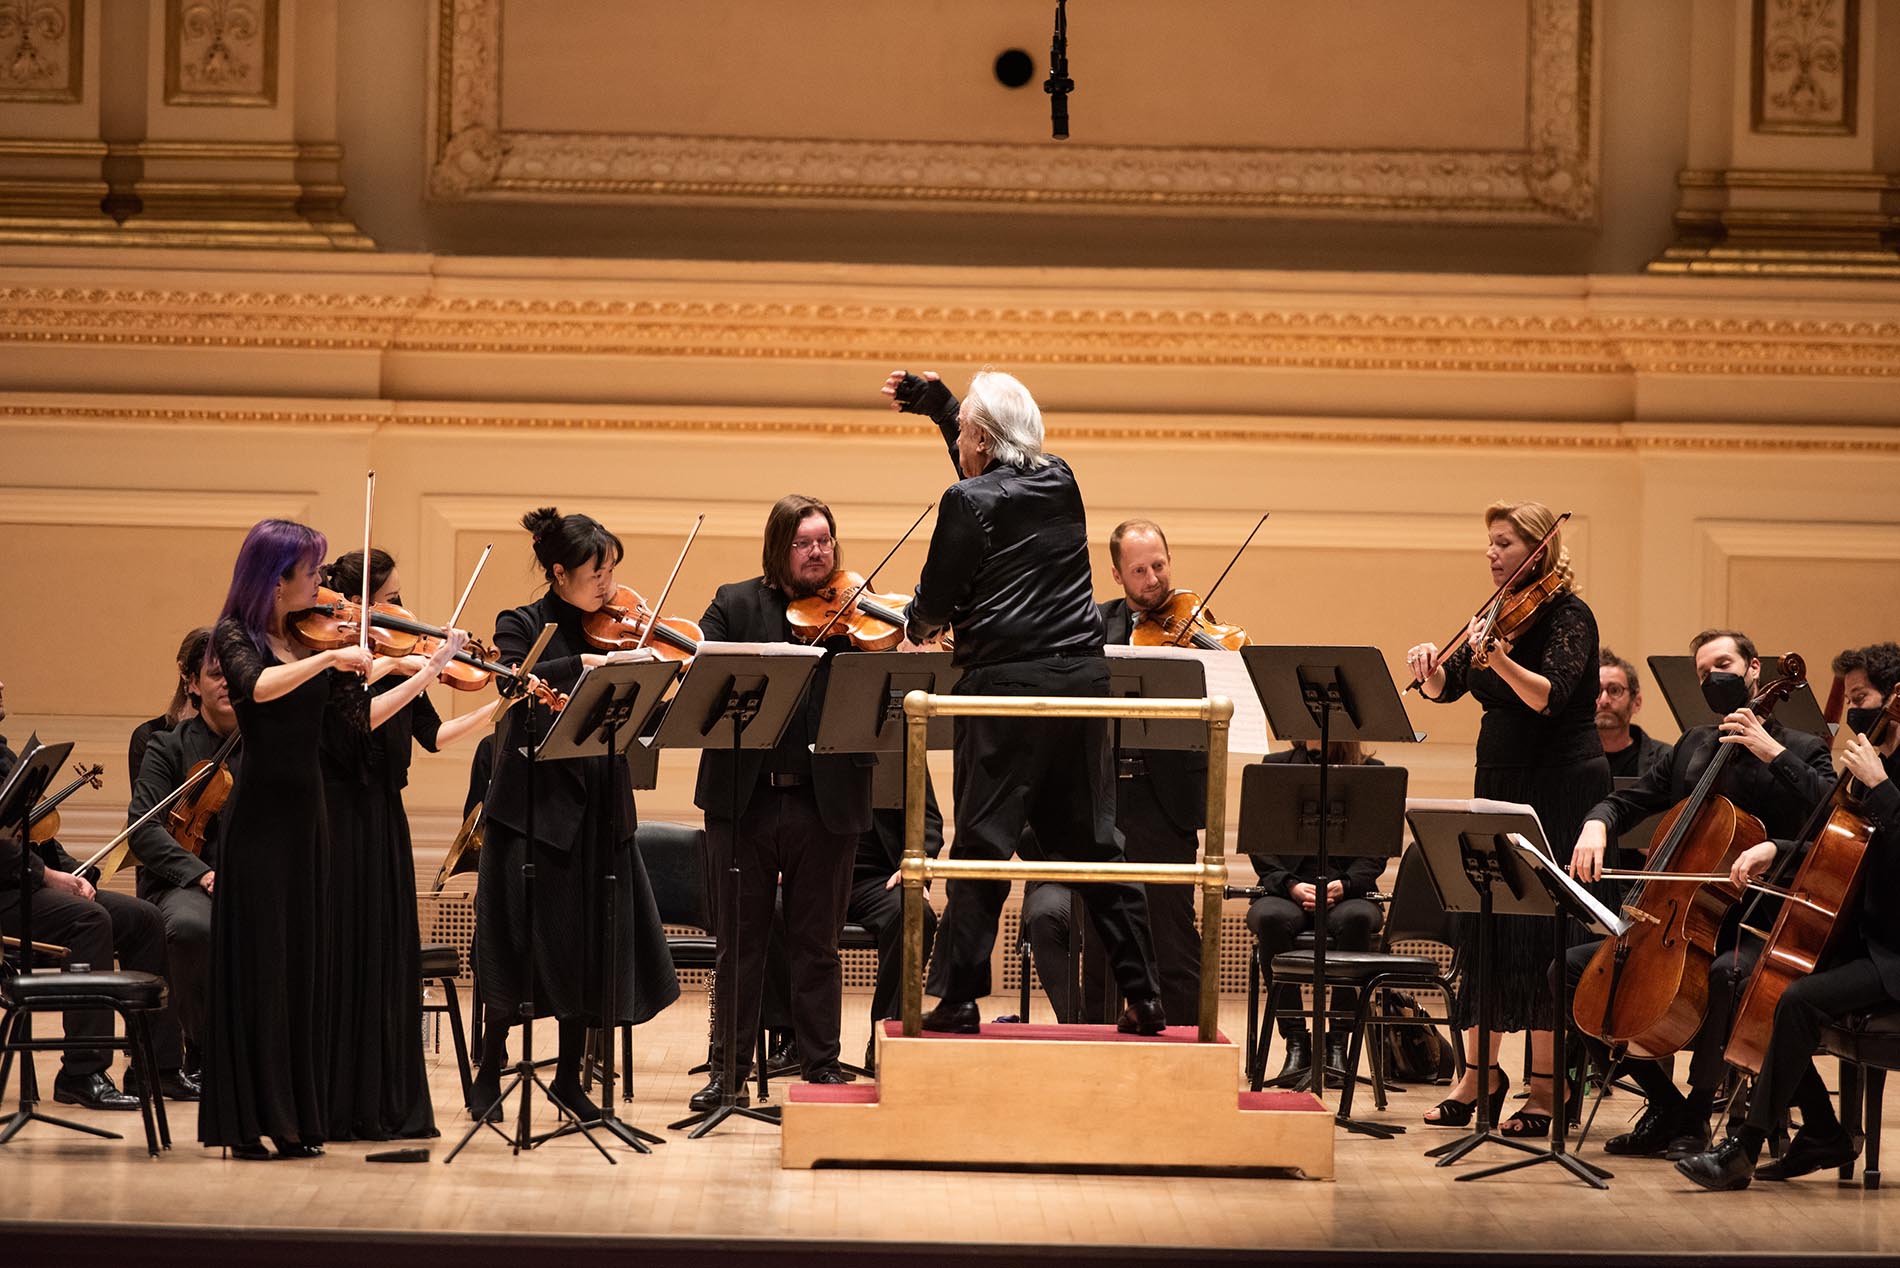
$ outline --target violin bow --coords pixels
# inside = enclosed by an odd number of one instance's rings
[[[375,488],[375,470],[367,471],[364,516],[364,543],[362,557],[362,591],[359,597],[359,647],[367,658],[369,651],[369,619],[368,612],[371,605],[370,583],[371,569],[371,528],[373,501]],[[367,694],[371,689],[370,676],[366,671],[362,687]]]
[[[1181,632],[1167,645],[1179,647],[1192,631],[1194,621],[1206,611],[1213,595],[1270,516],[1270,512],[1263,512],[1261,516],[1221,573],[1183,624]]]
[[[445,632],[456,627],[464,609],[472,594],[472,590],[493,550],[493,545],[490,543],[485,545],[483,553],[478,560],[445,628]]]
[[[1485,615],[1487,628],[1494,622],[1504,597],[1512,587],[1544,552],[1549,543],[1573,513],[1566,511],[1559,515],[1555,523],[1513,573],[1480,608],[1479,612]],[[1465,628],[1459,631],[1441,652],[1427,671],[1426,679],[1435,673],[1468,638],[1469,621]],[[1402,694],[1421,689],[1424,679],[1415,679]]]
[[[863,583],[852,592],[846,601],[840,604],[834,614],[811,640],[813,646],[820,644],[842,615],[851,608],[861,594],[867,591],[878,573],[891,559],[934,508],[935,502],[927,505],[913,523],[898,540],[873,570],[865,576]]]
[[[647,646],[665,604],[667,598],[687,555],[705,519],[705,514],[701,513],[697,517],[680,551],[672,570],[649,615],[646,627],[633,650],[638,651]]]

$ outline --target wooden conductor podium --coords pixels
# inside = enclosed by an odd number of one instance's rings
[[[1310,1092],[1241,1092],[1243,1053],[1216,1030],[1220,909],[1226,878],[1224,819],[1228,700],[935,696],[917,690],[905,697],[908,825],[903,877],[907,904],[903,1020],[880,1023],[876,1083],[791,1086],[783,1109],[781,1166],[790,1170],[826,1166],[946,1166],[1088,1171],[1273,1170],[1329,1179],[1334,1173],[1334,1115]],[[1156,1037],[1119,1034],[1113,1026],[985,1024],[975,1036],[921,1031],[923,883],[930,877],[1193,884],[1202,892],[1202,990],[1199,1024],[1172,1026]],[[1207,723],[1210,778],[1206,844],[1201,863],[1165,864],[931,860],[923,853],[921,816],[925,739],[932,716],[1036,716],[1177,718]]]

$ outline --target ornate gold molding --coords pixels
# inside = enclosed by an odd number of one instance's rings
[[[170,106],[275,107],[278,93],[279,0],[166,0],[165,101]]]
[[[1900,430],[1879,428],[1770,428],[1666,427],[1651,423],[1449,425],[1374,422],[1316,426],[1311,420],[1217,417],[1186,422],[1165,418],[1070,415],[1049,420],[1052,448],[1077,442],[1249,445],[1280,447],[1372,447],[1464,452],[1485,450],[1757,455],[1900,456]],[[460,410],[440,402],[379,408],[100,404],[89,401],[38,400],[30,402],[0,400],[0,421],[49,425],[80,423],[163,426],[377,429],[402,427],[540,431],[602,431],[662,435],[890,440],[891,420],[879,410],[861,417],[762,412],[750,416],[682,415],[628,409],[614,412],[567,410],[546,413],[497,411],[494,407]]]
[[[1751,128],[1756,133],[1853,136],[1856,131],[1860,19],[1859,0],[1754,0],[1751,18]]]
[[[0,0],[0,102],[53,104],[79,102],[83,96],[84,28],[85,0]]]
[[[508,131],[502,127],[500,48],[503,0],[439,0],[434,14],[431,191],[440,200],[524,200],[582,195],[632,201],[868,204],[1236,215],[1298,215],[1491,223],[1590,223],[1597,213],[1597,160],[1592,106],[1595,78],[1593,0],[1529,0],[1527,83],[1528,127],[1524,147],[1507,150],[1298,150],[1273,148],[994,144]]]

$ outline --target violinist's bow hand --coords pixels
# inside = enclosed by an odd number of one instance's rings
[[[658,654],[651,646],[642,648],[622,649],[608,653],[605,657],[605,664],[645,663],[658,659]]]
[[[1407,666],[1415,681],[1422,683],[1431,678],[1438,668],[1439,649],[1433,643],[1420,643],[1407,651]]]

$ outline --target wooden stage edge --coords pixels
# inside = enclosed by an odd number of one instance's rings
[[[1438,1251],[1397,1248],[1215,1248],[981,1243],[921,1245],[914,1243],[775,1239],[467,1234],[313,1229],[243,1230],[155,1225],[89,1226],[0,1220],[0,1241],[7,1263],[22,1268],[119,1268],[139,1264],[190,1264],[194,1268],[328,1268],[400,1264],[405,1268],[593,1268],[637,1263],[643,1268],[843,1268],[900,1263],[907,1268],[945,1268],[1037,1262],[1082,1263],[1101,1268],[1154,1268],[1156,1264],[1267,1265],[1271,1268],[1331,1268],[1366,1264],[1438,1268],[1515,1268],[1554,1264],[1567,1268],[1712,1268],[1841,1268],[1840,1253],[1794,1253],[1529,1250]]]

